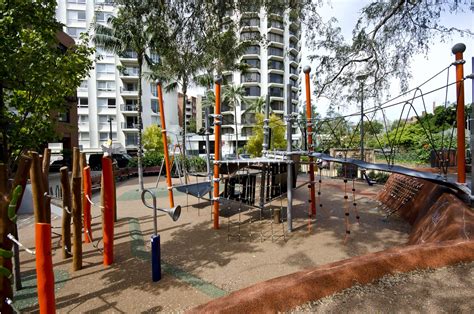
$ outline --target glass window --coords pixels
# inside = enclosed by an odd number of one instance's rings
[[[269,69],[284,70],[284,62],[280,61],[270,60],[269,59],[268,66]]]
[[[251,45],[253,46],[249,46],[246,50],[244,54],[260,54],[260,46],[256,45]]]
[[[98,91],[114,91],[116,90],[115,81],[98,81],[97,83],[97,87]]]
[[[79,135],[79,140],[89,140],[89,132],[80,132]]]
[[[80,87],[78,88],[81,89],[87,90],[88,86],[88,82],[87,80],[83,80],[81,83]]]
[[[273,47],[269,47],[268,50],[268,55],[273,55],[282,57],[283,55],[283,49],[281,48]]]
[[[275,87],[271,87],[269,90],[269,92],[270,96],[279,97],[283,97],[283,89],[281,88]]]
[[[86,29],[84,28],[68,27],[67,29],[67,33],[72,37],[74,38],[78,38],[81,33],[85,33],[86,31]]]
[[[107,103],[108,108],[115,108],[116,106],[116,99],[114,98],[108,98]]]
[[[96,54],[101,56],[108,57],[113,57],[114,55],[115,54],[111,51],[107,50],[100,46],[96,46]]]
[[[102,141],[106,141],[108,140],[110,136],[110,132],[100,132],[99,135],[99,140]],[[112,132],[112,140],[117,140],[117,134],[116,132]]]
[[[101,12],[96,12],[96,21],[100,23],[107,23],[110,17],[112,17],[112,15],[111,13]]]
[[[78,107],[88,107],[88,98],[84,97],[79,97],[78,100]]]
[[[151,110],[155,113],[159,113],[159,108],[157,99],[151,99]]]
[[[260,68],[260,60],[258,59],[244,59],[243,62],[249,65],[250,68]]]
[[[268,27],[278,28],[279,29],[283,29],[284,27],[284,26],[283,22],[275,20],[270,20],[268,23]]]
[[[272,100],[271,105],[272,110],[278,110],[283,111],[284,109],[284,103],[281,101],[273,101]]]
[[[242,32],[240,35],[240,40],[246,41],[253,40],[258,40],[260,37],[260,32]]]
[[[241,79],[242,83],[247,82],[260,82],[260,74],[258,73],[246,73],[241,76]]]
[[[278,34],[269,33],[267,36],[268,41],[272,41],[282,43],[284,42],[283,37],[282,35]]]
[[[277,74],[269,74],[268,77],[269,83],[276,83],[283,84],[283,75]]]
[[[157,85],[153,83],[150,83],[151,94],[155,97],[157,97]]]
[[[97,64],[97,73],[106,74],[114,74],[116,68],[114,64]]]
[[[82,11],[68,10],[67,14],[68,20],[69,23],[74,22],[82,22],[86,20],[86,12],[84,11]]]
[[[260,26],[260,20],[261,19],[253,17],[255,18],[242,18],[240,22],[240,26],[242,27],[251,26]]]
[[[252,87],[247,87],[245,88],[246,96],[260,96],[261,94],[261,92],[260,87],[256,86],[250,86]]]

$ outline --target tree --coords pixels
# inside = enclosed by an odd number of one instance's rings
[[[143,147],[148,151],[153,151],[160,152],[160,153],[164,151],[164,148],[162,140],[162,130],[158,125],[154,124],[146,128],[143,133]]]
[[[311,50],[318,52],[309,57],[316,62],[315,73],[319,73],[315,88],[317,97],[327,97],[331,99],[340,99],[353,100],[358,98],[358,89],[354,77],[360,74],[367,74],[370,84],[366,83],[367,93],[366,97],[380,97],[383,91],[388,89],[390,84],[395,79],[399,79],[403,91],[407,89],[410,76],[410,62],[416,54],[425,53],[434,42],[441,41],[453,34],[472,35],[472,31],[449,28],[442,25],[443,13],[455,14],[460,11],[469,10],[469,5],[467,1],[423,1],[401,0],[374,0],[361,9],[361,14],[352,33],[352,37],[348,41],[343,37],[337,21],[334,17],[325,23],[316,11],[306,15],[306,23],[311,26],[308,30],[306,39]]]
[[[163,34],[161,19],[163,15],[163,9],[161,3],[150,0],[116,0],[115,2],[118,6],[117,16],[113,16],[109,18],[108,25],[94,24],[95,31],[94,42],[97,46],[101,46],[106,50],[120,55],[130,51],[135,53],[138,61],[138,98],[137,111],[138,133],[138,170],[140,191],[144,189],[142,159],[143,155],[142,134],[142,113],[143,109],[142,104],[142,89],[143,69],[145,62],[151,61],[150,52],[150,48],[160,46],[161,40],[160,34]]]
[[[237,108],[246,102],[245,96],[246,96],[245,88],[243,86],[227,85],[223,89],[223,102],[227,104],[231,108],[234,110],[234,123],[236,140],[236,148],[235,148],[237,159],[238,157],[238,136],[237,113]]]
[[[264,115],[260,113],[256,113],[256,123],[253,129],[253,135],[249,138],[245,147],[246,151],[252,155],[257,157],[262,155],[264,135],[263,134],[263,125]],[[272,114],[270,117],[269,126],[271,130],[271,134],[270,149],[275,149],[277,150],[286,148],[286,142],[285,135],[286,127],[281,119],[277,116]]]
[[[76,95],[76,89],[92,67],[92,49],[81,43],[60,44],[58,38],[61,31],[61,25],[55,19],[56,1],[28,1],[10,0],[0,2],[0,65],[0,115],[1,161],[9,166],[10,172],[14,169],[20,155],[25,151],[37,149],[49,141],[57,139],[54,129],[59,114],[66,113],[69,108],[67,100]],[[87,37],[83,37],[83,41],[87,41]]]

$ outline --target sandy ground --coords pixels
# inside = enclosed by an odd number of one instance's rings
[[[474,306],[474,263],[468,263],[432,270],[417,271],[383,278],[372,284],[363,286],[358,285],[334,295],[301,306],[290,313],[405,313],[472,313]]]
[[[155,284],[151,280],[151,266],[149,260],[149,240],[153,232],[152,212],[143,206],[137,191],[137,178],[118,184],[118,221],[115,226],[115,260],[112,266],[104,268],[100,251],[90,244],[84,244],[83,269],[76,272],[71,271],[71,260],[62,260],[60,247],[61,217],[53,218],[53,258],[56,281],[56,299],[58,311],[63,312],[179,312],[258,282],[315,266],[404,244],[408,239],[409,226],[396,217],[385,218],[378,210],[378,204],[372,199],[381,187],[370,187],[363,183],[356,183],[356,201],[360,217],[360,224],[355,221],[356,212],[351,209],[350,224],[351,235],[344,244],[345,229],[344,218],[344,184],[342,180],[323,179],[322,190],[322,207],[308,232],[308,190],[306,185],[297,191],[294,204],[294,230],[291,234],[286,232],[286,224],[272,223],[269,210],[265,211],[262,220],[258,209],[248,209],[238,203],[231,206],[223,204],[222,214],[229,217],[221,217],[221,228],[217,231],[212,229],[209,203],[181,193],[175,193],[175,203],[183,206],[181,218],[175,223],[166,214],[160,213],[158,220],[163,266],[163,279]],[[22,276],[25,288],[15,294],[15,306],[26,313],[37,311],[34,258],[22,251]],[[31,218],[24,218],[20,226],[20,239],[27,246],[32,247],[34,242]],[[93,225],[94,245],[102,248],[100,209],[96,206],[93,210]],[[164,184],[160,182],[158,207],[169,207]],[[286,201],[276,200],[269,207],[285,209]],[[146,186],[154,188],[156,177],[146,177]],[[349,194],[348,206],[352,208],[352,195]],[[240,242],[239,237],[239,207],[240,211]],[[347,191],[351,191],[353,185],[347,185]],[[95,195],[93,200],[98,202],[99,195]]]

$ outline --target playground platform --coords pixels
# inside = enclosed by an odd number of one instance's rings
[[[258,209],[246,209],[237,203],[223,204],[220,229],[212,230],[210,203],[176,191],[175,202],[183,207],[179,221],[174,222],[165,214],[160,214],[158,220],[158,231],[161,237],[163,279],[155,283],[151,281],[150,238],[153,232],[152,212],[142,204],[136,178],[117,183],[118,219],[115,225],[114,263],[108,267],[102,265],[100,208],[93,207],[93,244],[83,244],[83,270],[72,272],[71,260],[62,260],[60,245],[61,217],[56,217],[52,220],[53,232],[53,258],[56,286],[56,304],[58,312],[183,312],[205,304],[259,283],[319,266],[404,245],[410,241],[411,226],[395,214],[386,219],[386,211],[376,197],[382,193],[383,186],[377,185],[370,187],[365,182],[354,182],[360,219],[358,224],[352,211],[350,219],[350,235],[345,243],[344,204],[344,181],[336,179],[323,178],[321,206],[315,219],[308,220],[308,193],[306,185],[296,191],[294,203],[294,232],[287,234],[285,224],[276,222],[269,216],[260,217]],[[15,306],[23,312],[37,312],[34,257],[22,251],[21,256],[21,267],[24,289],[15,293]],[[19,232],[21,242],[30,248],[34,245],[32,219],[23,216]],[[161,182],[157,193],[159,207],[168,207],[167,191]],[[268,208],[280,208],[284,219],[285,200],[275,199]],[[155,187],[156,177],[145,177],[145,187]],[[99,203],[99,195],[95,194],[92,201]],[[298,180],[308,180],[304,175],[299,175]]]

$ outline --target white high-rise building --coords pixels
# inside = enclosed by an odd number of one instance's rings
[[[224,84],[241,85],[245,87],[248,103],[260,97],[266,98],[270,94],[270,107],[272,112],[283,119],[286,112],[287,94],[291,92],[291,101],[293,112],[297,112],[298,101],[300,94],[300,82],[299,75],[301,71],[300,65],[301,51],[301,25],[298,18],[298,14],[289,10],[284,10],[268,12],[263,8],[257,9],[253,7],[243,12],[229,12],[231,19],[239,24],[239,35],[241,40],[250,41],[251,44],[241,58],[241,61],[247,63],[249,67],[247,73],[243,74],[239,71],[231,72],[224,72]],[[222,108],[223,120],[222,130],[223,154],[236,154],[234,109],[223,104]],[[253,132],[252,130],[255,124],[255,112],[244,112],[249,105],[242,105],[237,107],[236,113],[239,148],[243,147]],[[203,154],[203,141],[202,136],[195,136],[193,142],[193,150],[199,149],[199,154]],[[293,128],[292,141],[298,141],[301,136],[297,128]],[[203,126],[202,119],[198,119],[198,130]],[[287,84],[291,84],[291,89],[287,90]]]
[[[85,152],[101,151],[101,146],[110,138],[110,126],[112,130],[113,145],[134,154],[138,148],[137,144],[138,128],[137,120],[138,80],[138,62],[133,52],[125,52],[119,56],[106,51],[101,47],[96,47],[96,51],[94,68],[89,74],[89,78],[85,80],[77,92],[78,103],[79,144]],[[116,14],[117,9],[111,0],[58,0],[57,5],[56,18],[65,25],[65,31],[77,41],[81,32],[88,31],[93,34],[92,22],[105,24],[110,16]],[[152,124],[160,124],[160,114],[158,109],[156,85],[142,78],[143,129]],[[172,93],[164,93],[165,113],[166,122],[168,131],[179,133],[177,98],[177,92]],[[151,54],[152,59],[158,57],[155,55]],[[116,67],[120,65],[120,71]]]

